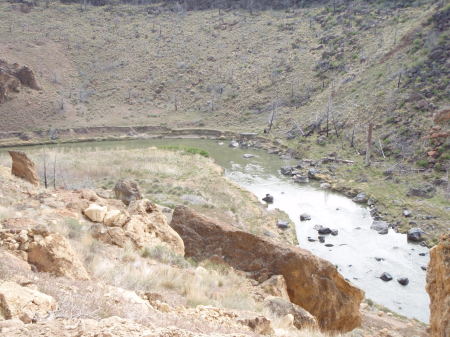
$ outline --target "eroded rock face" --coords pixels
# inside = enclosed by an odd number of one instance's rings
[[[58,276],[64,276],[73,279],[79,279],[84,280],[89,279],[88,273],[79,259],[72,249],[68,241],[62,236],[56,233],[47,233],[35,230],[28,233],[32,238],[27,250],[28,256],[28,262],[36,266],[39,271],[52,273]]]
[[[39,178],[36,171],[35,165],[33,161],[29,159],[25,153],[21,151],[8,151],[12,159],[12,167],[11,172],[12,174],[29,182],[34,185],[39,185]]]
[[[267,294],[289,300],[289,295],[288,295],[286,282],[283,276],[281,275],[274,275],[259,285]]]
[[[19,92],[21,86],[25,86],[35,90],[39,90],[41,89],[37,81],[34,73],[29,67],[25,66],[20,67],[18,64],[10,64],[3,60],[0,60],[0,104],[4,103],[10,96],[10,92]]]
[[[450,234],[446,234],[441,238],[441,242],[430,250],[430,260],[427,272],[427,286],[426,288],[431,300],[430,307],[431,315],[430,319],[431,337],[446,337],[450,336],[450,252]]]
[[[6,282],[0,281],[0,319],[19,319],[25,323],[30,323],[38,316],[44,317],[51,311],[56,310],[57,306],[56,302],[52,297],[30,288],[20,286],[20,285],[14,282]]]
[[[175,208],[171,225],[181,236],[185,244],[186,255],[198,259],[206,259],[214,255],[221,256],[227,263],[236,268],[247,272],[256,279],[267,278],[273,275],[283,275],[286,281],[288,293],[291,301],[305,309],[317,318],[320,328],[330,331],[349,331],[360,325],[361,321],[359,307],[364,295],[363,291],[353,286],[340,275],[332,264],[313,255],[308,251],[295,247],[284,245],[276,244],[268,240],[240,230],[232,226],[220,223],[203,216],[183,206]]]

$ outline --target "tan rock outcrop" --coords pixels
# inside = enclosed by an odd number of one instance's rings
[[[52,297],[33,289],[21,286],[13,282],[6,282],[0,281],[0,319],[19,319],[25,323],[30,323],[38,316],[44,317],[51,311],[56,310],[57,306],[56,302]]]
[[[430,319],[431,337],[446,337],[450,336],[450,233],[442,236],[440,243],[430,250],[430,260],[427,272],[427,284],[426,288],[431,300],[430,307],[431,314]]]
[[[30,160],[24,152],[20,151],[8,151],[12,159],[12,167],[11,172],[12,174],[29,182],[34,185],[39,185],[39,178],[37,174],[34,162]]]
[[[171,225],[181,236],[185,244],[186,255],[198,259],[205,259],[215,255],[222,256],[227,263],[236,268],[247,272],[256,279],[267,278],[273,275],[283,275],[286,281],[289,296],[292,302],[304,308],[316,317],[321,329],[332,331],[349,331],[360,325],[361,321],[359,307],[364,295],[363,291],[353,286],[343,278],[332,264],[320,258],[301,248],[278,244],[228,225],[207,218],[183,206],[175,208]]]
[[[52,273],[58,276],[64,276],[73,279],[79,279],[84,280],[89,279],[89,275],[81,262],[71,247],[68,241],[62,236],[56,233],[48,233],[37,230],[28,231],[28,234],[31,238],[27,251],[28,255],[28,262],[36,266],[39,271]]]

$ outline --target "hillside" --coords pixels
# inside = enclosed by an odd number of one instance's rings
[[[233,10],[228,3],[188,2],[184,5],[168,2],[145,5],[128,5],[112,2],[105,6],[87,6],[84,11],[79,5],[50,1],[32,6],[0,2],[0,54],[7,62],[31,66],[43,90],[38,91],[25,88],[0,105],[0,131],[49,130],[53,128],[84,126],[153,125],[175,127],[205,127],[241,131],[262,132],[274,115],[272,133],[276,138],[291,139],[290,144],[295,147],[305,136],[327,135],[329,141],[355,145],[359,153],[364,151],[368,120],[374,123],[374,142],[382,144],[374,149],[376,157],[405,158],[409,161],[444,169],[448,158],[448,117],[445,111],[436,119],[437,129],[433,131],[433,116],[448,104],[448,23],[449,9],[439,2],[421,1],[302,2],[304,6],[276,3],[272,10],[263,1],[248,9],[237,1]],[[423,138],[435,134],[431,140]]]

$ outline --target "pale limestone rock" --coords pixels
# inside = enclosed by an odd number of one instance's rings
[[[94,204],[90,204],[88,208],[83,211],[84,215],[94,222],[99,222],[99,223],[103,222],[105,216],[107,212],[107,207],[105,206],[101,206],[97,204],[93,203]]]

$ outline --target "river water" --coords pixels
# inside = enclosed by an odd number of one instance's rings
[[[269,154],[261,150],[228,148],[228,142],[196,139],[153,139],[112,142],[65,144],[56,146],[64,150],[83,147],[100,151],[116,149],[175,145],[205,149],[215,161],[224,168],[227,177],[253,193],[260,199],[268,193],[274,196],[274,203],[268,206],[270,209],[277,208],[287,213],[295,224],[298,241],[300,246],[329,261],[336,265],[340,273],[354,284],[365,291],[366,297],[402,315],[425,322],[429,322],[429,299],[425,289],[426,273],[420,266],[428,266],[428,248],[407,242],[406,235],[396,233],[390,229],[388,235],[381,235],[370,229],[372,219],[367,208],[359,205],[344,196],[323,190],[314,185],[300,185],[279,173],[279,167],[294,163],[288,160],[282,160],[277,156]],[[339,234],[335,236],[327,235],[324,243],[308,241],[308,237],[317,239],[317,231],[313,228],[316,224],[338,230]],[[378,278],[384,272],[388,272],[395,278],[389,282],[385,282]],[[406,277],[410,280],[408,286],[402,286],[395,280],[400,277]],[[306,213],[311,216],[311,221],[300,221],[299,214]],[[245,153],[254,154],[253,158],[242,158]],[[324,246],[331,243],[332,247]],[[32,151],[38,147],[28,149]]]

